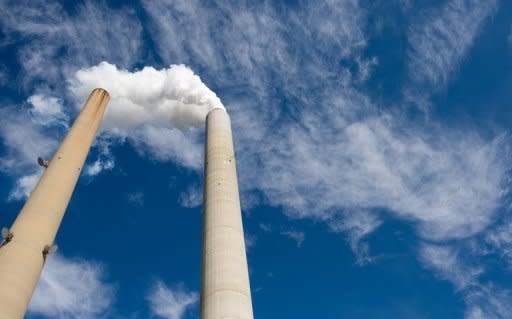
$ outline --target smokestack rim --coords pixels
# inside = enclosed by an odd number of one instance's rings
[[[215,111],[219,110],[224,112],[229,117],[228,113],[227,112],[224,108],[216,107],[207,112],[206,120],[208,121],[208,116],[209,118],[211,114],[212,115]]]
[[[231,125],[230,122],[231,122],[230,117],[225,108],[215,107],[208,112],[206,118],[206,123],[210,122],[211,118],[213,117],[226,118],[229,124],[230,125]]]
[[[101,93],[99,94],[103,94],[110,98],[110,94],[106,89],[98,87],[98,88],[93,89],[91,93],[91,95],[95,93],[96,92]]]
[[[212,109],[208,111],[208,115],[209,114],[217,110],[221,110],[225,112],[226,113],[227,113],[226,109],[221,107],[216,107],[212,108]]]
[[[206,120],[206,128],[208,132],[211,129],[216,129],[214,128],[231,131],[231,120],[229,115],[225,109],[221,108],[215,108],[211,110],[207,113]]]

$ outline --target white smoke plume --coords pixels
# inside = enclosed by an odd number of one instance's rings
[[[93,88],[100,87],[106,89],[110,94],[111,99],[105,115],[104,124],[105,128],[129,129],[144,125],[150,125],[158,127],[174,127],[183,128],[203,125],[208,112],[215,108],[224,108],[223,104],[213,91],[211,91],[191,69],[184,65],[172,65],[166,69],[158,70],[152,67],[145,67],[139,71],[131,72],[121,69],[107,62],[103,62],[90,68],[79,70],[71,81],[70,90],[79,101],[85,101]]]

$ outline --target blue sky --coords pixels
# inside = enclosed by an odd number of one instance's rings
[[[116,87],[120,73],[130,78],[137,72],[150,72],[149,66],[163,73],[172,65],[185,64],[221,99],[232,118],[255,318],[509,318],[512,311],[512,224],[510,195],[512,98],[512,2],[493,0],[414,1],[410,0],[362,1],[200,1],[194,0],[49,2],[51,1],[1,1],[0,7],[0,226],[10,226],[41,172],[35,160],[39,156],[51,157],[82,103],[88,75],[97,73],[105,85]],[[114,114],[126,101],[113,96],[104,126],[91,151],[56,240],[60,250],[48,260],[26,318],[197,318],[200,277],[203,132],[201,125],[162,123],[157,119],[120,128]],[[143,88],[118,86],[134,94],[142,106],[151,102]]]

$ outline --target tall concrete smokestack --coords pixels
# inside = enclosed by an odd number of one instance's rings
[[[0,319],[22,319],[25,313],[41,273],[46,255],[51,251],[56,234],[82,169],[84,163],[101,121],[110,96],[104,89],[95,89],[91,94],[67,135],[49,164],[41,161],[41,164],[47,167],[34,190],[26,202],[8,233],[3,234],[5,238],[0,249]]]
[[[253,319],[253,313],[247,263],[238,187],[231,128],[229,116],[223,109],[215,109],[209,112],[206,123],[204,206],[203,237],[202,281],[201,294],[201,319]]]

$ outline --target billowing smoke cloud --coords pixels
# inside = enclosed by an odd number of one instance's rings
[[[117,128],[121,129],[132,128],[144,125],[150,125],[160,127],[174,127],[183,128],[202,125],[208,112],[215,108],[224,108],[223,104],[213,91],[209,89],[193,71],[184,65],[172,65],[167,69],[156,70],[152,67],[144,67],[141,71],[131,72],[119,68],[106,62],[102,62],[98,65],[90,68],[79,70],[71,82],[70,90],[79,101],[84,101],[94,88],[99,87],[106,89],[110,93],[111,99],[105,115],[104,124],[106,128]]]

